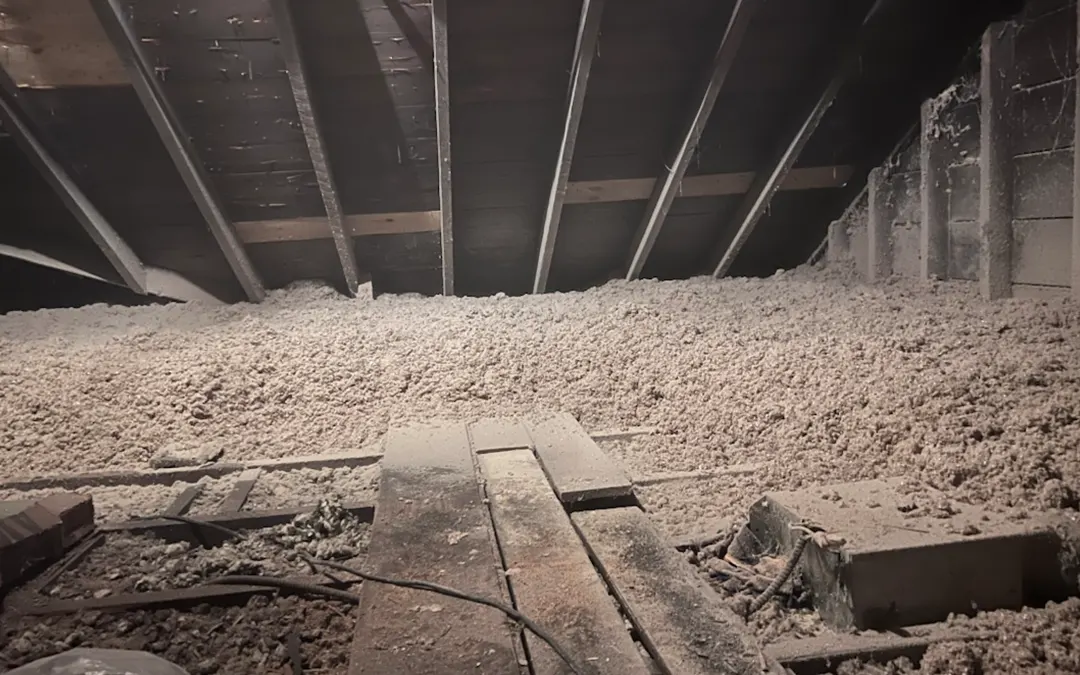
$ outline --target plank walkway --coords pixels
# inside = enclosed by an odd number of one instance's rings
[[[593,500],[633,497],[633,486],[628,476],[597,445],[570,414],[562,413],[527,425],[534,443],[536,453],[557,495],[563,503],[572,504]]]
[[[374,573],[391,577],[433,582],[508,603],[493,537],[488,509],[482,500],[464,423],[393,430],[387,438],[377,507],[366,568]],[[507,674],[519,672],[519,655],[506,618],[495,609],[431,593],[365,582],[361,595],[362,614],[357,626],[348,674],[353,675],[384,675],[388,673],[409,673],[415,675],[442,675],[448,673]]]

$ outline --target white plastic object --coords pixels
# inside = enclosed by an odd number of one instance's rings
[[[189,675],[185,670],[165,660],[146,652],[125,650],[78,648],[57,655],[38,660],[10,671],[6,675]]]

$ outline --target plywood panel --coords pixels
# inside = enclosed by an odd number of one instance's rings
[[[1076,71],[1076,34],[1077,22],[1067,7],[1058,11],[1052,12],[1022,23],[1016,39],[1016,63],[1018,80],[1021,85],[1030,86],[1073,76]]]
[[[950,222],[966,221],[974,221],[978,219],[979,182],[980,166],[976,163],[950,167],[948,171],[950,184],[949,191],[949,216]]]
[[[895,225],[892,230],[892,241],[893,253],[892,257],[893,273],[899,276],[911,278],[921,278],[921,257],[919,224],[901,223]]]
[[[1014,236],[1013,279],[1014,283],[1069,287],[1071,267],[1072,220],[1067,218],[1060,219],[1022,220],[1014,222],[1013,227]]]
[[[1017,92],[1014,96],[1013,103],[1018,119],[1013,140],[1013,149],[1016,154],[1024,154],[1070,147],[1073,143],[1075,120],[1075,79],[1070,79],[1065,81]]]
[[[949,278],[976,281],[978,277],[979,253],[979,246],[978,225],[975,221],[950,222],[949,229],[949,263],[948,274]]]
[[[1020,219],[1056,218],[1071,217],[1072,207],[1073,154],[1070,149],[1043,154],[1019,157],[1014,160],[1015,174],[1015,194],[1014,217]]]

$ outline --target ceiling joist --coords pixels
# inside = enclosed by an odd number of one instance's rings
[[[252,264],[211,188],[209,180],[176,113],[172,108],[143,51],[129,19],[125,15],[119,0],[90,0],[104,30],[124,64],[136,92],[178,171],[248,299],[252,302],[260,302],[265,296],[265,290]]]
[[[146,269],[136,254],[76,184],[69,173],[47,149],[43,141],[39,139],[27,109],[21,102],[21,95],[13,81],[0,68],[0,120],[13,139],[101,251],[127,287],[136,293],[147,294]]]
[[[542,293],[546,290],[571,167],[590,74],[598,40],[604,0],[583,0],[576,42],[567,103],[567,111],[553,179],[545,211],[539,255],[533,285],[533,293]]]
[[[627,268],[626,279],[633,280],[639,277],[651,252],[673,202],[677,196],[688,166],[694,154],[727,76],[732,68],[755,11],[762,4],[762,0],[737,0],[706,79],[699,95],[693,111],[671,160],[666,164],[667,170],[656,182],[643,218],[632,244],[631,255]]]
[[[858,69],[861,57],[872,36],[869,28],[887,0],[876,0],[865,16],[854,40],[843,54],[832,75],[791,138],[774,161],[769,170],[759,173],[751,189],[734,215],[723,230],[724,235],[713,257],[713,277],[720,278],[727,274],[737,256],[755,228],[767,211],[774,195],[784,181],[845,83]],[[728,242],[725,234],[735,230],[734,236]]]
[[[346,230],[343,213],[336,182],[331,169],[317,115],[310,97],[306,67],[294,24],[291,0],[269,0],[273,12],[290,84],[319,189],[327,216],[326,223],[337,252],[348,294],[355,297],[359,287],[359,274],[351,238]]]

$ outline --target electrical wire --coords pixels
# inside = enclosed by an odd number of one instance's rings
[[[762,608],[777,592],[780,588],[789,578],[797,566],[804,550],[810,540],[810,536],[803,536],[796,543],[786,565],[781,572],[772,582],[750,605],[746,611],[745,616],[748,617]]]
[[[312,567],[321,566],[352,574],[364,580],[399,587],[431,592],[487,606],[498,610],[519,623],[550,646],[555,653],[563,660],[575,675],[584,675],[584,671],[578,666],[566,650],[547,631],[516,609],[491,599],[473,595],[445,586],[425,581],[403,580],[373,575],[339,563],[316,559],[301,552],[301,557]]]
[[[360,601],[359,595],[351,592],[326,586],[270,576],[254,575],[230,575],[207,580],[203,585],[246,585],[270,587],[323,596],[346,601],[358,605]]]

